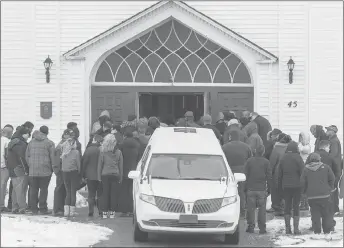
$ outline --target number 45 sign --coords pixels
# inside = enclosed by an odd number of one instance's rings
[[[288,104],[289,108],[296,108],[298,105],[297,101],[290,101]]]

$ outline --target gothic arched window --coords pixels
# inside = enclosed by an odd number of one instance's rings
[[[244,63],[234,54],[182,24],[174,19],[172,19],[113,52],[102,62],[97,72],[95,82],[157,82],[162,83],[166,82],[185,83],[240,83],[251,84],[251,78],[248,70]]]

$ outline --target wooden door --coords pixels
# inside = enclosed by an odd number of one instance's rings
[[[104,110],[108,110],[110,114],[111,120],[115,123],[122,122],[128,119],[128,115],[135,114],[135,92],[116,92],[115,89],[108,91],[103,91],[95,89],[92,89],[92,123],[98,120],[100,113]]]
[[[212,108],[212,115],[213,119],[217,117],[219,112],[222,111],[234,111],[239,119],[242,115],[242,112],[245,110],[253,111],[254,104],[253,103],[253,92],[217,92],[216,97],[214,95],[211,100],[212,104],[215,108]]]

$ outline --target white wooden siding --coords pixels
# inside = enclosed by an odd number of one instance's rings
[[[34,114],[34,101],[33,97],[35,93],[34,84],[34,78],[32,65],[34,62],[34,56],[33,49],[34,45],[32,42],[33,30],[32,23],[34,18],[31,4],[26,2],[21,2],[19,7],[17,2],[2,2],[1,5],[1,126],[7,124],[11,124],[15,127],[23,123],[28,120],[35,121]]]
[[[310,79],[311,83],[310,88],[309,102],[311,107],[309,110],[310,125],[315,124],[326,126],[333,124],[337,126],[339,130],[338,135],[343,147],[343,35],[343,3],[338,2],[331,5],[323,3],[312,3],[310,10],[310,36],[309,45]]]
[[[340,34],[343,30],[342,4],[330,2],[325,3],[293,2],[202,1],[189,1],[185,3],[231,29],[279,57],[279,62],[269,68],[269,64],[260,64],[256,69],[258,112],[269,118],[274,127],[278,127],[296,138],[300,130],[308,129],[310,124],[336,124],[340,130],[340,138],[343,130],[342,119],[343,63],[342,50],[343,40]],[[58,141],[69,120],[79,123],[81,133],[85,126],[84,106],[85,96],[83,90],[87,85],[89,75],[84,75],[83,61],[60,61],[60,56],[65,52],[150,6],[157,1],[116,1],[96,2],[92,1],[80,2],[71,1],[13,2],[1,2],[1,39],[2,45],[1,62],[1,125],[10,123],[16,126],[27,120],[31,120],[38,127],[43,124],[48,125],[51,130],[51,138]],[[53,119],[45,120],[40,117],[39,101],[53,101]],[[43,63],[48,54],[54,62],[51,72],[51,84],[46,84]],[[295,61],[294,82],[291,86],[288,81],[288,71],[286,63],[291,55]],[[291,108],[287,105],[289,101],[298,101],[298,108]],[[328,122],[324,123],[324,116],[328,117]],[[323,88],[324,83],[332,86]]]

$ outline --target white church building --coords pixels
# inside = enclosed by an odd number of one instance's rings
[[[81,135],[80,140],[84,147],[88,139],[92,123],[96,121],[101,111],[107,109],[114,121],[124,121],[131,113],[139,116],[180,117],[187,110],[192,110],[198,116],[208,113],[216,120],[219,111],[233,110],[239,113],[244,109],[255,111],[269,119],[273,127],[281,129],[297,140],[300,131],[309,130],[310,124],[337,125],[341,142],[343,134],[343,2],[264,1],[99,1],[6,1],[1,3],[1,127],[6,124],[19,125],[28,120],[34,123],[36,128],[46,124],[50,129],[50,138],[57,143],[67,123],[71,121],[78,123]],[[52,64],[43,65],[48,56]]]

